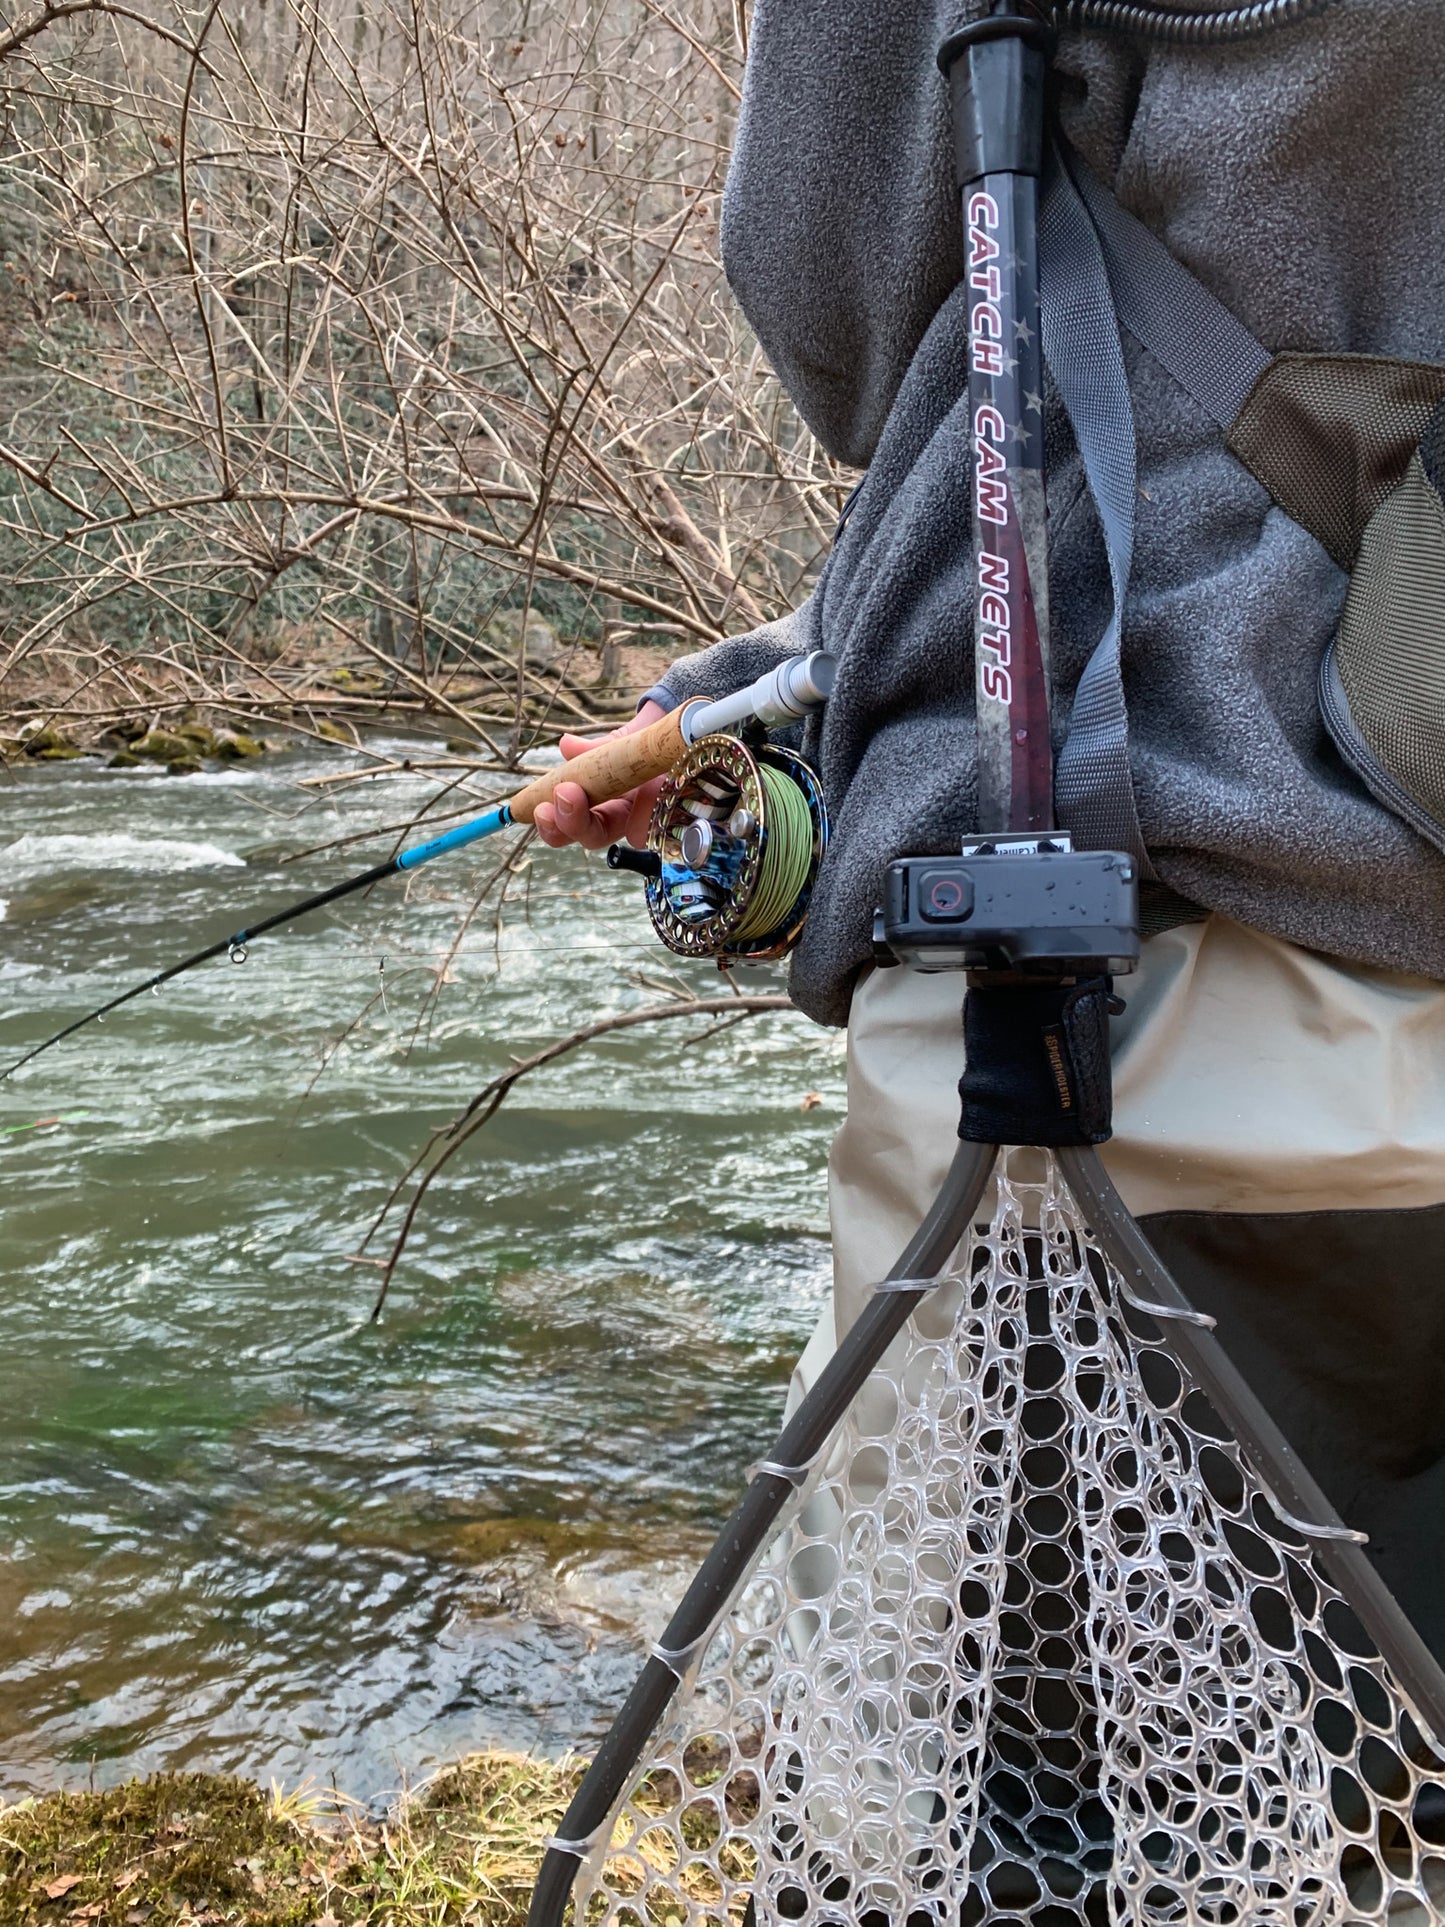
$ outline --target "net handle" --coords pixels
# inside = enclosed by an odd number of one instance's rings
[[[796,1470],[810,1466],[822,1453],[865,1382],[968,1231],[995,1164],[997,1148],[961,1141],[942,1187],[919,1228],[888,1276],[895,1289],[878,1288],[768,1453],[695,1576],[657,1646],[670,1655],[700,1652],[762,1551],[783,1508],[796,1489]],[[531,1900],[527,1927],[559,1927],[578,1869],[601,1838],[613,1812],[627,1792],[647,1746],[681,1682],[678,1671],[655,1653],[648,1659],[576,1793],[542,1863]],[[897,1289],[902,1280],[914,1284],[914,1289]]]
[[[1054,825],[1048,626],[1048,534],[1044,484],[1042,337],[1039,282],[1038,191],[1044,156],[1044,80],[1054,35],[1027,0],[996,0],[991,12],[947,35],[937,56],[950,96],[969,313],[967,363],[974,568],[974,652],[977,798],[976,821],[981,832],[1041,833]]]

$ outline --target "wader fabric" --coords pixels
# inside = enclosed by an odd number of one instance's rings
[[[1149,939],[1140,971],[1117,985],[1128,1006],[1114,1024],[1115,1137],[1101,1152],[1114,1183],[1198,1308],[1216,1316],[1223,1342],[1350,1525],[1370,1533],[1372,1558],[1439,1657],[1445,1653],[1445,991],[1419,978],[1340,964],[1216,916]],[[854,996],[848,1048],[848,1114],[833,1147],[830,1181],[835,1293],[796,1370],[791,1399],[802,1395],[916,1226],[936,1191],[956,1143],[963,979],[896,969],[867,974]]]

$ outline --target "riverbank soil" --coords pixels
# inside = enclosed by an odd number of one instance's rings
[[[552,1763],[503,1754],[483,1754],[461,1761],[410,1793],[385,1821],[370,1820],[330,1793],[268,1793],[245,1780],[196,1773],[154,1777],[102,1791],[52,1794],[0,1808],[0,1927],[90,1927],[344,1927],[345,1923],[385,1921],[392,1927],[522,1927],[544,1840],[555,1832],[583,1769],[575,1762]]]

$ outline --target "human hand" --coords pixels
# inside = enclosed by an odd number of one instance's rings
[[[663,779],[659,777],[619,798],[592,807],[579,783],[558,782],[549,800],[538,804],[533,821],[540,840],[551,848],[561,848],[573,843],[594,851],[624,838],[636,847],[644,847],[653,806]],[[667,713],[657,702],[649,701],[611,736],[634,734],[662,718]],[[560,748],[564,758],[573,759],[607,738],[593,739],[568,734],[561,737]]]

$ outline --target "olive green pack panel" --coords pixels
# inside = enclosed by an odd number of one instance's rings
[[[1437,844],[1445,821],[1445,504],[1428,478],[1418,451],[1413,453],[1401,483],[1376,510],[1364,533],[1333,652],[1333,667],[1355,729],[1378,770],[1403,789],[1426,820],[1410,819]],[[1358,747],[1339,742],[1343,752],[1359,768]]]
[[[1421,442],[1439,427],[1445,394],[1445,365],[1353,355],[1283,353],[1257,379],[1225,437],[1228,446],[1291,518],[1310,531],[1351,579],[1339,629],[1320,669],[1321,716],[1341,756],[1376,797],[1438,848],[1445,849],[1445,502],[1420,456]]]
[[[1228,446],[1291,518],[1313,533],[1341,568],[1352,569],[1369,521],[1389,493],[1400,485],[1433,411],[1445,395],[1445,366],[1359,355],[1283,353],[1275,357],[1256,382],[1226,438]]]
[[[1119,322],[1219,426],[1227,446],[1288,516],[1314,536],[1351,581],[1339,630],[1320,664],[1319,691],[1321,718],[1341,757],[1381,803],[1445,852],[1445,365],[1355,354],[1268,353],[1150,230],[1081,167],[1077,184],[1095,228]]]

